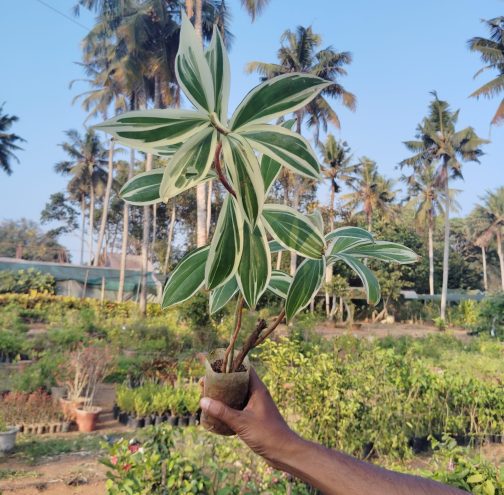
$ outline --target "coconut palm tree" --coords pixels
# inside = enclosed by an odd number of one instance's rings
[[[96,198],[101,195],[105,187],[107,173],[104,168],[108,161],[107,157],[107,153],[97,135],[92,130],[88,130],[84,136],[81,136],[77,130],[72,129],[65,132],[68,140],[60,145],[69,157],[69,160],[61,161],[55,165],[55,171],[61,174],[72,176],[68,184],[68,190],[71,194],[75,194],[79,191],[85,190],[89,200],[88,210],[89,214],[89,263],[93,261],[94,247],[93,237],[94,231],[94,219]],[[85,211],[83,209],[80,214],[85,215]]]
[[[494,78],[473,92],[470,96],[477,98],[482,97],[491,98],[500,94],[504,89],[504,17],[500,16],[492,19],[483,21],[490,32],[489,38],[477,37],[471,38],[468,42],[469,50],[479,53],[481,59],[485,66],[476,73],[475,77],[488,70],[495,70],[499,74]],[[492,124],[501,124],[504,119],[504,99],[502,99],[491,121]]]
[[[412,167],[414,171],[418,171],[428,162],[436,166],[436,179],[439,185],[445,189],[444,223],[443,282],[442,280],[441,308],[440,317],[445,320],[446,311],[449,264],[450,223],[450,206],[449,202],[450,194],[449,179],[463,178],[462,167],[464,162],[478,162],[483,153],[481,146],[489,141],[480,138],[471,126],[460,130],[456,130],[459,112],[451,110],[447,102],[439,99],[437,93],[433,92],[434,99],[430,102],[428,115],[417,128],[417,139],[405,143],[409,150],[415,154],[404,160],[401,164]]]
[[[354,180],[348,184],[352,192],[342,195],[342,199],[346,202],[345,206],[364,215],[366,220],[367,228],[371,233],[373,215],[379,212],[383,214],[393,214],[392,203],[395,198],[395,191],[393,190],[394,182],[385,178],[379,174],[376,162],[366,157],[362,157],[357,165],[356,176]]]
[[[359,165],[350,165],[352,158],[350,148],[346,142],[337,141],[332,134],[328,134],[325,143],[319,143],[319,149],[321,153],[323,162],[326,166],[322,171],[324,176],[329,182],[330,186],[329,207],[329,231],[334,230],[335,205],[335,195],[341,191],[341,185],[353,182]],[[333,266],[326,268],[325,281],[327,287],[332,286],[333,270]],[[325,290],[326,314],[329,318],[331,314],[329,290]]]
[[[435,295],[434,284],[434,257],[433,234],[437,217],[443,214],[445,205],[447,200],[444,188],[438,182],[435,168],[431,162],[426,162],[420,170],[408,176],[404,175],[400,179],[407,184],[408,190],[408,195],[407,200],[413,203],[415,210],[415,218],[422,229],[427,227],[428,239],[429,273],[429,289],[430,295]],[[454,197],[458,191],[452,189],[450,192],[450,201],[453,210],[456,206]]]
[[[502,231],[504,224],[504,186],[498,188],[495,192],[488,191],[483,198],[483,204],[478,209],[481,217],[486,220],[486,228],[481,233],[475,244],[488,246],[490,238],[495,237],[497,248],[497,252],[499,260],[501,280],[501,287],[504,292],[504,258],[502,242],[503,242],[503,235]]]
[[[340,128],[340,120],[328,98],[333,98],[342,102],[345,107],[354,110],[356,105],[356,97],[348,91],[339,83],[339,79],[347,74],[345,67],[352,62],[352,55],[348,52],[336,52],[331,45],[318,51],[322,42],[321,37],[313,31],[311,27],[298,26],[296,31],[286,30],[281,37],[281,46],[277,54],[279,63],[269,63],[254,61],[247,64],[246,69],[247,73],[258,72],[263,80],[269,79],[285,73],[296,72],[310,73],[333,83],[325,89],[313,100],[311,104],[297,112],[297,120],[298,132],[300,133],[304,118],[307,117],[307,126],[315,128],[315,137],[317,143],[320,129],[327,131],[328,122],[333,124],[336,128]]]
[[[23,149],[16,144],[26,141],[19,136],[9,131],[13,124],[18,120],[18,116],[3,113],[3,109],[4,103],[0,105],[0,168],[4,170],[9,176],[12,172],[11,164],[13,160],[19,163],[19,160],[14,152]]]
[[[474,245],[480,248],[482,260],[483,284],[485,291],[489,291],[488,290],[487,251],[495,235],[492,223],[484,207],[480,205],[477,205],[470,213],[467,218],[467,223],[469,232],[469,236]]]

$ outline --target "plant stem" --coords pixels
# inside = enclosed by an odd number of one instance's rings
[[[243,307],[244,305],[244,297],[240,294],[238,298],[236,311],[235,316],[235,325],[234,330],[224,356],[221,371],[223,373],[228,373],[232,371],[232,367],[234,350],[235,345],[239,332],[241,328]],[[231,360],[229,357],[231,354]]]
[[[264,319],[259,320],[254,330],[244,344],[238,355],[234,361],[232,367],[232,371],[237,371],[250,350],[263,343],[266,339],[279,325],[285,316],[285,308],[282,309],[274,321],[269,327]],[[265,331],[261,336],[264,329]]]
[[[270,334],[274,331],[284,318],[285,316],[285,308],[283,308],[275,320],[258,339],[254,345],[254,347],[255,347],[263,343]]]
[[[214,159],[214,163],[216,171],[220,181],[229,193],[236,198],[236,193],[231,186],[228,181],[223,172],[221,165],[220,158],[220,154],[222,147],[222,142],[219,141],[215,152]]]

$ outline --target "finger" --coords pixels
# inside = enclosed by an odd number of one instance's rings
[[[217,419],[225,424],[235,432],[239,429],[241,412],[231,408],[219,401],[205,397],[200,400],[201,409],[208,415]]]

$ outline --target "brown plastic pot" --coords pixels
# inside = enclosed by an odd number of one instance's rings
[[[203,396],[220,401],[232,408],[240,410],[244,408],[248,399],[249,385],[250,363],[247,356],[243,362],[246,371],[230,373],[221,373],[215,372],[212,368],[212,364],[217,361],[223,359],[225,353],[225,349],[217,349],[208,354],[205,364],[206,371],[205,375]],[[223,423],[217,419],[206,415],[202,411],[201,418],[201,424],[209,431],[228,436],[236,434]]]
[[[79,408],[75,410],[76,416],[76,421],[78,428],[80,432],[91,432],[95,430],[97,421],[102,408],[98,407],[88,407],[84,408]]]

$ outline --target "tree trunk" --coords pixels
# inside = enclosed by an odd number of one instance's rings
[[[89,231],[88,235],[89,251],[89,265],[91,265],[93,261],[93,254],[94,220],[95,198],[94,186],[91,182],[90,189],[90,195],[89,218]]]
[[[207,239],[209,238],[211,225],[211,218],[212,192],[213,182],[211,179],[207,184],[207,194],[206,215],[206,233]]]
[[[85,213],[86,211],[85,198],[86,197],[82,196],[81,201],[81,237],[80,258],[80,265],[84,265],[84,255],[85,235],[85,223],[86,217]]]
[[[485,292],[488,291],[488,281],[487,272],[486,253],[486,248],[483,246],[481,246],[482,258],[483,272],[484,288]]]
[[[372,230],[372,214],[367,214],[367,228],[370,233]]]
[[[147,311],[147,278],[148,268],[150,236],[150,227],[151,215],[150,205],[148,205],[143,207],[143,228],[141,254],[141,280],[140,303],[140,313],[145,316]],[[146,158],[145,167],[146,172],[152,170],[152,161],[153,155],[149,153]]]
[[[501,283],[501,287],[504,292],[504,258],[502,244],[502,229],[500,225],[497,225],[496,234],[497,250],[499,261],[500,267]]]
[[[444,321],[446,318],[447,296],[449,268],[449,249],[450,233],[449,200],[450,196],[449,191],[449,181],[447,164],[446,163],[442,166],[444,167],[445,181],[445,193],[446,197],[445,208],[444,242],[443,259],[443,275],[442,284],[440,316]]]
[[[332,266],[326,266],[325,279],[326,286],[325,291],[325,300],[326,314],[327,318],[332,319],[331,306],[331,295],[328,289],[332,283],[333,274],[333,270]],[[335,195],[334,186],[331,181],[330,194],[330,199],[329,232],[332,232],[334,229],[334,207]]]
[[[122,302],[124,297],[124,290],[125,276],[127,253],[129,229],[129,205],[124,201],[123,210],[123,225],[122,240],[121,251],[120,270],[118,291],[117,298],[117,302]],[[135,149],[130,149],[130,162],[128,170],[128,181],[133,175],[133,170],[135,162]]]
[[[175,198],[172,201],[172,209],[171,213],[169,226],[168,231],[167,244],[166,253],[163,272],[166,274],[168,270],[169,262],[171,251],[171,245],[172,245],[174,229],[176,216],[176,207]]]
[[[152,259],[154,258],[155,248],[156,239],[157,227],[157,204],[153,204],[155,205],[152,205],[152,214],[153,218],[152,225],[152,241],[150,251]]]
[[[98,266],[102,249],[103,242],[105,235],[105,231],[107,223],[108,215],[108,210],[110,201],[110,197],[113,180],[113,165],[114,145],[114,141],[112,138],[110,141],[108,161],[108,173],[105,194],[103,202],[103,206],[100,227],[96,250],[96,255],[94,261],[93,266]]]
[[[434,295],[434,262],[433,239],[433,223],[432,218],[430,218],[428,228],[428,244],[429,266],[429,285],[430,295]]]
[[[290,255],[290,275],[294,277],[297,267],[297,255],[295,252],[291,252]],[[299,207],[299,187],[295,187],[294,189],[293,196],[292,207],[297,211]]]
[[[196,187],[196,205],[197,211],[196,234],[196,243],[197,247],[201,247],[207,244],[206,223],[207,222],[206,215],[206,184],[198,184]],[[192,17],[191,13],[195,14],[194,28],[202,43],[202,0],[186,0],[186,9],[189,17]]]

